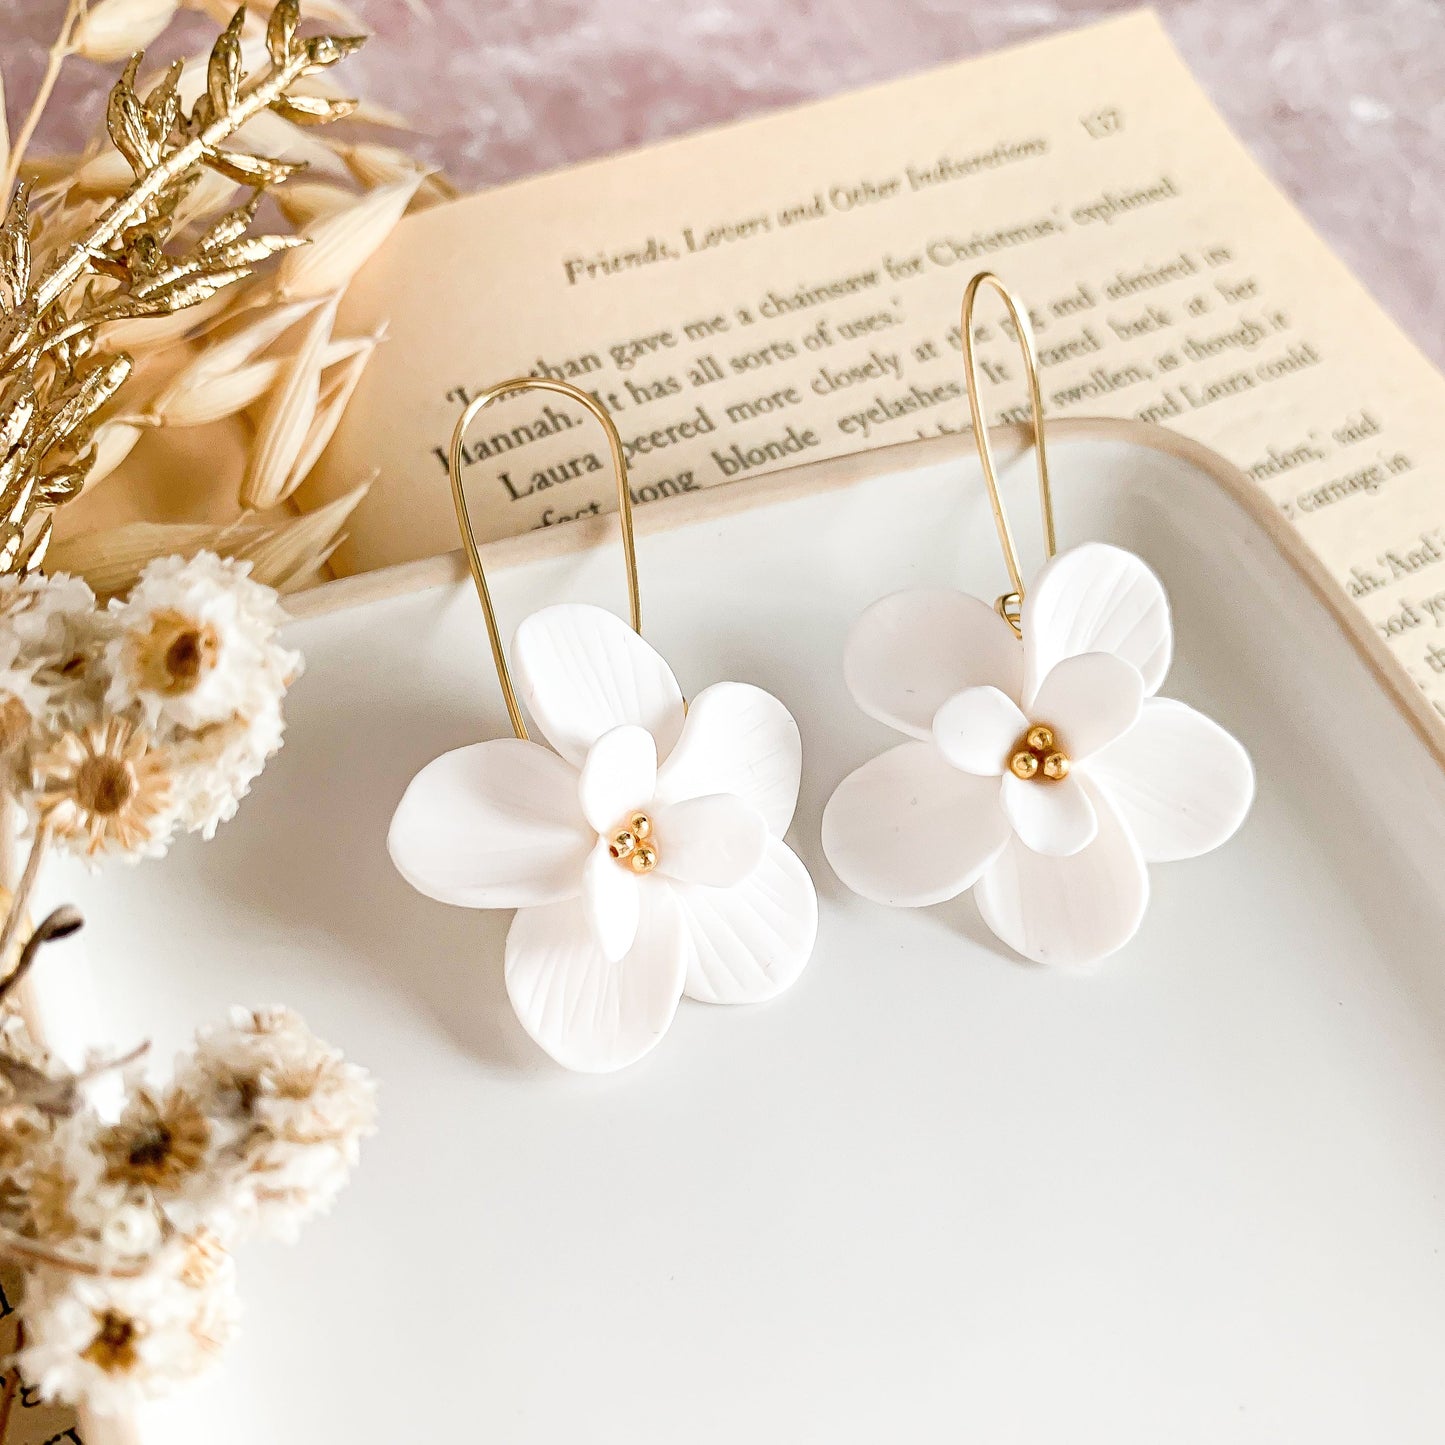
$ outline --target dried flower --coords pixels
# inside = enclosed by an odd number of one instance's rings
[[[194,731],[273,712],[302,664],[298,653],[281,648],[275,637],[284,616],[274,591],[249,579],[250,566],[203,552],[188,560],[172,557],[148,564],[126,601],[111,604],[112,635],[105,652],[110,677],[105,704],[119,714],[135,706],[145,726],[165,736],[173,727]]]
[[[174,1089],[159,1100],[145,1089],[137,1090],[119,1121],[102,1132],[97,1144],[104,1163],[105,1182],[144,1187],[161,1199],[182,1194],[188,1184],[205,1170],[210,1161],[213,1128],[196,1101],[183,1090]]]
[[[87,857],[114,854],[133,859],[164,853],[173,819],[171,811],[172,775],[165,755],[152,748],[150,734],[115,716],[77,731],[68,732],[36,760],[36,807],[41,823],[58,842]]]
[[[191,1283],[192,1252],[183,1240],[163,1252],[154,1268],[135,1278],[89,1276],[51,1267],[39,1267],[27,1280],[23,1311],[28,1343],[16,1360],[22,1375],[43,1399],[85,1403],[102,1416],[123,1413],[198,1375],[211,1363],[234,1332],[236,1309],[234,1271],[229,1262],[209,1272],[203,1284]]]
[[[311,1033],[297,1014],[283,1007],[260,1011],[234,1010],[228,1025],[203,1030],[198,1036],[194,1058],[180,1077],[183,1088],[208,1101],[210,1112],[229,1121],[235,1133],[233,1175],[241,1223],[273,1237],[292,1240],[303,1222],[329,1209],[358,1160],[360,1140],[375,1129],[375,1089],[367,1074]]]

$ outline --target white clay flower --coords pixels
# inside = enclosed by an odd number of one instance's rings
[[[1242,822],[1253,798],[1253,767],[1236,739],[1183,703],[1154,696],[1169,667],[1173,641],[1167,600],[1158,579],[1136,556],[1108,545],[1087,544],[1060,555],[1044,566],[1025,596],[1021,640],[995,611],[979,599],[951,590],[913,589],[884,598],[862,613],[849,639],[845,677],[861,709],[913,739],[860,767],[840,784],[823,814],[823,847],[838,876],[862,897],[897,906],[921,906],[951,899],[972,886],[983,920],[1005,944],[1037,962],[1085,964],[1126,944],[1140,925],[1149,896],[1146,863],[1198,856],[1224,842]]]
[[[465,747],[434,760],[413,780],[394,817],[388,844],[398,869],[419,890],[442,901],[472,907],[518,909],[506,942],[506,986],[518,1018],[536,1042],[565,1067],[596,1072],[620,1069],[652,1049],[669,1026],[681,995],[716,1003],[749,1003],[771,998],[794,982],[811,953],[817,926],[817,900],[808,872],[782,839],[793,815],[800,783],[801,745],[795,721],[779,701],[756,687],[724,681],[703,691],[688,708],[667,662],[619,618],[592,605],[557,605],[527,617],[517,631],[512,651],[519,692],[554,751],[534,742],[503,738]]]

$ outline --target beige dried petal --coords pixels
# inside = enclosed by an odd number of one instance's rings
[[[189,379],[196,382],[241,366],[253,359],[320,304],[319,298],[282,306],[272,306],[259,309],[252,314],[253,318],[219,336],[208,337],[204,351],[194,364]],[[222,325],[229,327],[233,323],[229,320]]]
[[[323,506],[278,522],[259,532],[236,555],[253,562],[253,577],[283,592],[292,591],[321,579],[316,576],[343,539],[345,524],[370,487],[369,481]]]
[[[137,354],[177,341],[227,310],[233,297],[223,291],[169,316],[143,317],[113,323],[100,329],[99,337],[104,349],[128,351]]]
[[[234,414],[257,402],[275,385],[285,369],[293,363],[293,357],[267,357],[227,370],[215,370],[207,364],[211,360],[206,354],[167,386],[150,404],[149,415],[163,425],[188,426],[208,424]],[[362,351],[368,355],[375,343],[371,337],[332,338],[322,352],[322,369],[353,361]],[[324,407],[326,394],[323,389],[321,401]]]
[[[416,126],[409,116],[361,98],[350,118],[355,123],[375,126],[386,129],[415,133]],[[327,74],[322,73],[305,78],[296,88],[299,93],[311,94],[328,99],[357,99],[346,87],[333,81]],[[308,14],[315,18],[312,8],[308,7]]]
[[[219,529],[211,523],[162,524],[139,522],[106,528],[54,542],[49,557],[50,570],[84,577],[98,595],[105,597],[128,592],[148,562],[170,555],[186,555],[207,547]]]
[[[177,0],[99,0],[82,15],[73,33],[72,44],[75,52],[96,63],[109,64],[127,59],[136,51],[145,49],[169,24],[178,9]]]
[[[317,221],[304,232],[311,243],[286,253],[276,272],[277,293],[288,299],[337,292],[347,286],[360,268],[390,235],[422,180],[420,172],[370,192],[348,209]]]
[[[333,374],[325,379],[320,396],[317,412],[292,471],[285,494],[290,497],[309,474],[332,439],[377,344],[368,339],[368,345],[337,366]]]
[[[324,132],[317,133],[293,123],[267,109],[250,118],[234,135],[243,143],[240,148],[274,159],[289,162],[305,162],[311,175],[345,178],[345,167],[320,137]]]
[[[301,345],[269,399],[259,423],[240,486],[241,506],[254,510],[264,510],[276,504],[284,496],[287,484],[302,448],[318,406],[323,353],[336,315],[336,298],[319,308],[304,332]]]
[[[118,195],[129,187],[134,181],[134,173],[122,154],[115,149],[106,149],[86,160],[73,174],[74,187],[87,194],[110,196]]]
[[[350,171],[361,184],[369,188],[405,181],[418,173],[427,174],[426,168],[400,149],[375,143],[350,144],[338,142],[336,149]]]
[[[353,203],[357,197],[354,191],[324,182],[304,182],[294,181],[276,189],[274,199],[289,223],[299,230],[303,230],[318,220],[335,214]]]
[[[9,165],[11,144],[8,123],[3,73],[0,73],[0,176],[7,174]]]
[[[85,483],[87,490],[109,475],[124,461],[139,440],[144,428],[132,419],[122,417],[104,421],[93,433],[94,459]]]

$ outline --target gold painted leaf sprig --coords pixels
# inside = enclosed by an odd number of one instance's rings
[[[244,280],[270,256],[304,243],[301,236],[252,234],[261,195],[302,168],[231,146],[228,142],[246,122],[268,110],[293,123],[320,124],[352,114],[356,101],[292,92],[299,81],[329,69],[363,44],[363,37],[301,36],[299,0],[277,0],[266,29],[267,67],[251,78],[242,69],[243,8],[237,11],[210,50],[204,89],[187,111],[181,100],[182,63],[177,62],[144,95],[136,88],[142,55],[133,55],[111,92],[107,113],[108,137],[133,172],[133,182],[51,255],[39,257],[28,189],[18,186],[0,229],[0,572],[34,572],[47,552],[54,509],[80,494],[96,459],[95,420],[133,370],[130,353],[104,346],[105,327],[174,315]],[[208,170],[252,189],[252,197],[190,237],[180,220]]]

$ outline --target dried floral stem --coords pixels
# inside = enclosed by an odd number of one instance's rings
[[[11,147],[3,181],[3,196],[8,197],[14,185],[26,152],[52,93],[64,61],[71,53],[71,41],[75,26],[83,12],[83,0],[69,0],[59,33],[48,54],[46,67],[33,103]]]
[[[273,68],[240,93],[236,104],[144,176],[104,212],[88,234],[74,244],[40,281],[35,292],[35,309],[41,313],[85,273],[92,257],[118,235],[155,197],[206,154],[284,93],[312,64],[303,48],[280,68]],[[28,335],[22,331],[18,337],[22,344],[33,339],[34,327]]]
[[[0,1395],[0,1445],[3,1445],[8,1437],[14,1403],[18,1393],[19,1383],[19,1371],[14,1359],[25,1346],[25,1329],[23,1320],[16,1318],[14,1348],[6,1373],[3,1395]]]
[[[102,1266],[60,1251],[52,1250],[6,1228],[0,1226],[0,1258],[7,1258],[18,1265],[43,1264],[62,1269],[91,1278],[113,1278],[128,1279],[140,1277],[145,1271],[144,1264]]]
[[[74,934],[84,923],[78,910],[70,905],[63,905],[50,913],[33,931],[22,949],[14,969],[0,980],[0,1002],[4,1001],[26,976],[45,943]]]
[[[49,842],[49,828],[43,821],[38,827],[22,875],[15,889],[4,921],[0,928],[0,967],[8,957],[28,908],[28,904]]]

